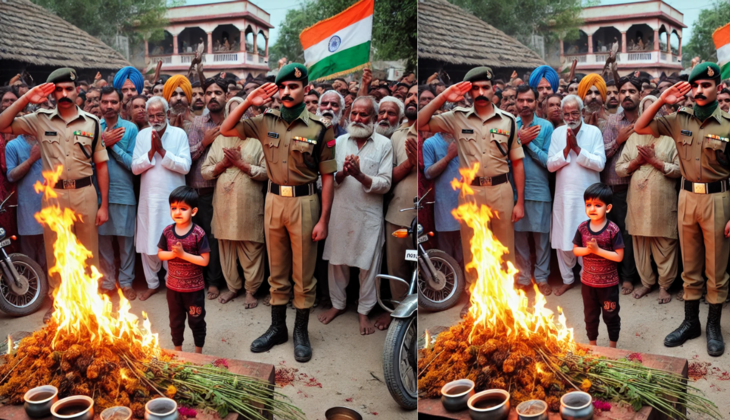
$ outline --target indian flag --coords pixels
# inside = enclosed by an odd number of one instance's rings
[[[374,0],[360,0],[344,11],[334,16],[319,22],[303,31],[300,35],[300,40],[304,51],[305,65],[309,68],[309,80],[320,80],[335,77],[358,70],[369,63],[374,6]]]
[[[730,23],[729,23],[715,30],[712,36],[717,51],[718,65],[720,67],[722,80],[730,78]]]

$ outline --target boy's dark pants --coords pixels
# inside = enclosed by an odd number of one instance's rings
[[[598,336],[599,317],[603,312],[603,319],[607,326],[609,336],[609,340],[614,342],[618,341],[621,321],[619,314],[620,309],[619,302],[619,285],[603,288],[599,288],[581,284],[581,290],[584,306],[584,318],[589,341],[596,341]]]
[[[184,338],[185,320],[187,315],[188,324],[193,334],[195,347],[204,347],[206,333],[205,310],[204,306],[205,300],[205,291],[201,290],[193,292],[179,292],[167,289],[167,299],[169,310],[170,328],[174,346],[182,346]]]

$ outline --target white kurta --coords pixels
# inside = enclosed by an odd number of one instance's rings
[[[590,185],[600,182],[600,173],[604,168],[606,161],[603,139],[601,132],[597,127],[583,123],[576,137],[578,145],[581,149],[580,156],[571,150],[567,158],[564,157],[563,151],[567,143],[567,125],[555,129],[552,136],[548,156],[547,167],[550,172],[556,172],[555,197],[553,201],[553,210],[551,232],[552,249],[567,251],[573,250],[573,239],[579,225],[588,218],[585,212],[584,192]]]
[[[383,196],[389,191],[392,183],[393,155],[391,140],[374,132],[372,136],[359,151],[356,141],[349,138],[349,133],[336,138],[335,158],[337,162],[338,171],[342,171],[346,155],[354,155],[359,157],[361,172],[371,177],[372,183],[369,189],[351,176],[346,176],[342,183],[335,185],[334,196],[328,230],[328,236],[324,248],[323,259],[334,265],[345,265],[366,270],[370,268],[377,252],[381,252],[384,242]]]
[[[187,136],[184,130],[168,125],[161,140],[166,153],[164,158],[156,152],[151,162],[148,157],[151,146],[152,128],[143,129],[138,134],[133,155],[132,172],[136,175],[141,175],[140,194],[138,208],[136,238],[135,242],[137,252],[150,255],[157,255],[158,249],[157,245],[164,228],[173,223],[170,213],[169,196],[174,189],[185,184],[185,175],[189,172],[191,165],[191,159]]]

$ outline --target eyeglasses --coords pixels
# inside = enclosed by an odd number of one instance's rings
[[[157,121],[158,120],[162,121],[166,119],[166,115],[164,114],[150,114],[149,116],[148,114],[148,119],[151,120]]]
[[[569,117],[569,119],[579,119],[581,115],[580,112],[575,112],[571,113],[564,113],[564,117]]]

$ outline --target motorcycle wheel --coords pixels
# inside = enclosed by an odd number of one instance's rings
[[[33,313],[39,309],[48,293],[48,285],[47,280],[40,265],[27,256],[22,254],[11,254],[9,257],[20,276],[25,276],[29,284],[28,290],[23,296],[13,293],[7,283],[10,280],[5,278],[4,273],[0,270],[3,278],[0,281],[0,311],[15,317],[25,316]]]
[[[417,407],[417,345],[416,316],[405,319],[393,319],[388,329],[383,351],[383,365],[385,382],[392,397],[402,408],[414,411]]]
[[[440,290],[436,290],[431,287],[420,271],[426,269],[419,264],[417,284],[419,297],[419,307],[432,312],[442,311],[453,307],[458,301],[464,289],[464,274],[456,260],[445,252],[437,249],[431,249],[426,252],[433,265],[437,272],[442,274],[445,279],[444,287]]]

